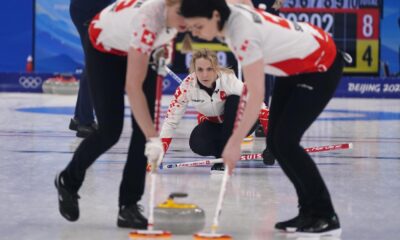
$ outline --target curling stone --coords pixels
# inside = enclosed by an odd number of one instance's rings
[[[51,94],[52,92],[53,85],[55,84],[54,80],[51,78],[43,82],[42,87],[43,93]]]
[[[249,135],[247,136],[243,139],[242,144],[247,144],[252,143],[254,139],[253,135]]]
[[[157,206],[154,210],[154,229],[169,231],[173,234],[183,234],[181,235],[191,234],[195,233],[203,229],[205,225],[205,211],[194,204],[180,203],[175,202],[174,198],[178,197],[182,198],[188,196],[187,193],[171,193],[167,200]]]
[[[77,94],[79,86],[79,85],[78,81],[74,78],[66,79],[62,78],[58,81],[56,81],[52,87],[52,92],[55,94],[68,95],[72,95]]]

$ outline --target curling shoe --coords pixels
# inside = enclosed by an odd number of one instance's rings
[[[77,128],[79,124],[79,121],[75,118],[71,118],[70,122],[69,127],[70,130],[77,131]]]
[[[296,232],[298,228],[303,227],[301,226],[307,225],[310,219],[310,217],[306,216],[303,214],[299,214],[299,215],[289,220],[276,223],[275,225],[275,229],[282,231],[291,232]]]
[[[64,181],[61,173],[56,175],[55,182],[55,187],[57,188],[58,196],[59,209],[60,213],[63,217],[69,221],[76,221],[79,217],[79,210],[78,199],[80,198],[78,194],[70,191],[65,187]]]
[[[223,163],[215,163],[211,168],[211,173],[214,174],[219,174],[224,173],[225,167]]]
[[[78,119],[74,118],[72,118],[69,125],[69,129],[75,131],[76,131],[76,136],[80,138],[85,138],[92,134],[94,131],[98,129],[98,124],[95,122],[92,123],[88,125],[81,124]]]
[[[313,217],[308,224],[305,225],[297,229],[296,234],[297,236],[302,237],[333,237],[337,238],[340,237],[342,231],[340,225],[339,220],[336,214],[332,215],[334,216],[328,217]]]
[[[262,155],[263,159],[263,163],[268,166],[271,166],[275,164],[275,156],[273,156],[273,155],[267,148],[263,151]]]
[[[147,229],[147,225],[148,223],[147,219],[143,216],[141,212],[143,211],[141,206],[137,204],[132,204],[132,205],[125,207],[127,206],[122,206],[119,211],[117,223],[117,226],[123,228],[146,229]]]

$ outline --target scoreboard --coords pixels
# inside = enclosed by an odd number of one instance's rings
[[[330,33],[334,39],[338,48],[350,54],[353,58],[353,62],[345,66],[344,73],[354,75],[375,75],[379,74],[380,58],[380,36],[379,29],[381,2],[378,0],[287,0],[283,8],[281,8],[281,16],[291,21],[308,22],[321,28]]]
[[[346,63],[344,71],[345,75],[378,75],[380,64],[380,13],[382,4],[381,0],[285,0],[280,15],[285,18],[291,21],[308,22],[321,28],[332,35],[338,48],[350,54],[353,60],[350,64]],[[208,48],[217,52],[220,65],[232,67],[237,72],[237,63],[235,58],[227,46],[216,41],[209,43],[196,38],[194,48]],[[187,72],[192,54],[184,54],[180,53],[182,42],[183,34],[179,34],[175,42],[175,56],[173,70],[179,73]]]

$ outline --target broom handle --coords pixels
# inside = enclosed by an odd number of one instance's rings
[[[183,80],[178,76],[167,66],[165,66],[165,69],[168,74],[179,84],[181,84]]]
[[[214,234],[215,234],[218,227],[219,221],[219,217],[221,213],[223,200],[225,195],[227,182],[229,178],[228,169],[228,168],[226,165],[224,172],[219,195],[217,204],[214,217],[212,226],[211,227],[211,233]]]
[[[222,163],[224,159],[220,158],[215,159],[201,160],[191,162],[173,163],[168,164],[166,163],[161,163],[160,168],[161,169],[166,169],[175,168],[186,167],[207,166],[216,163]],[[339,150],[350,149],[354,148],[352,143],[340,143],[342,144],[327,145],[323,146],[319,146],[304,148],[306,152],[310,153],[321,152]],[[251,154],[246,154],[241,156],[240,160],[243,161],[262,159],[262,153],[253,153]]]
[[[149,213],[148,226],[148,230],[152,231],[154,226],[154,203],[155,193],[156,175],[157,173],[155,172],[151,172],[150,176],[151,178],[150,194],[149,207]]]
[[[222,158],[219,158],[215,159],[201,160],[189,162],[176,163],[166,164],[162,163],[161,162],[160,169],[167,169],[174,168],[187,167],[206,166],[211,165],[217,163],[223,163],[223,159]],[[253,160],[258,159],[262,159],[262,154],[260,153],[252,153],[254,154],[250,154],[242,155],[240,160],[245,161]]]

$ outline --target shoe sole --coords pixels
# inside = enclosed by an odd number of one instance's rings
[[[118,227],[123,228],[141,229],[147,229],[147,224],[145,225],[140,225],[132,226],[123,221],[120,221],[118,218],[117,225]]]
[[[293,233],[297,231],[297,228],[295,227],[288,227],[284,230],[289,233]]]
[[[120,228],[126,228],[135,229],[139,229],[143,230],[147,229],[147,225],[145,226],[131,226],[127,224],[116,223],[118,224],[116,225]]]
[[[224,174],[224,170],[210,170],[210,174],[211,174],[215,175],[213,174],[218,175]]]
[[[286,233],[294,233],[298,230],[297,229],[296,227],[289,227],[285,229],[281,228],[274,228],[277,232]]]
[[[299,237],[336,237],[336,238],[341,236],[342,231],[340,227],[339,229],[336,229],[324,232],[318,233],[312,233],[296,232],[296,236]]]

